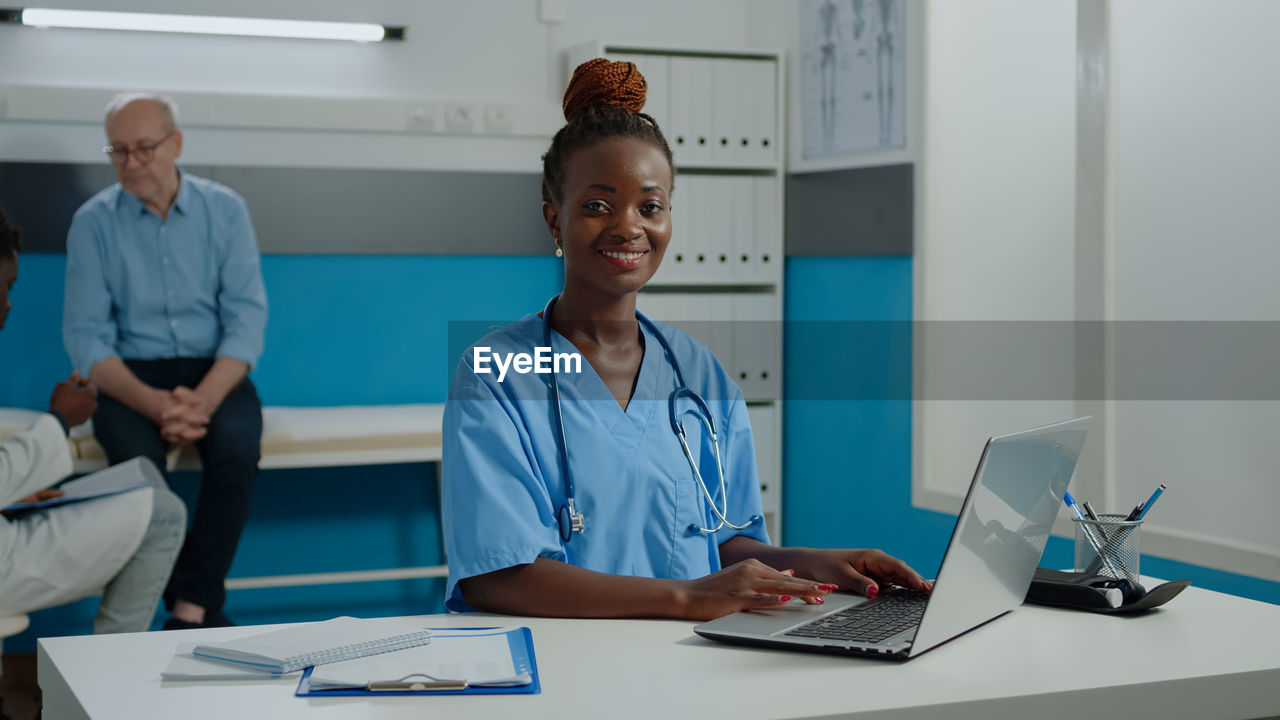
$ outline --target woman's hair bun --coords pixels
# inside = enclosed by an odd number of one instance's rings
[[[597,58],[586,62],[576,68],[564,95],[563,108],[565,119],[569,121],[592,106],[611,106],[621,108],[633,113],[640,113],[645,105],[647,85],[644,77],[633,63],[625,61],[614,62],[603,58]]]

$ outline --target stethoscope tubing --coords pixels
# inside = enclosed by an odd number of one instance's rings
[[[636,318],[658,340],[675,374],[676,387],[668,398],[669,421],[708,505],[718,521],[714,528],[704,528],[692,523],[688,528],[705,535],[715,534],[725,527],[742,530],[760,521],[760,515],[754,515],[741,525],[731,523],[726,516],[728,510],[727,489],[714,417],[704,399],[687,386],[677,359],[666,339],[654,323],[637,311]],[[582,533],[585,528],[585,517],[575,507],[575,488],[569,461],[557,375],[553,371],[550,378],[553,410],[558,429],[557,442],[565,484],[566,501],[556,513],[561,540],[568,543],[574,532]],[[694,414],[706,428],[712,441],[723,507],[718,507],[700,471],[687,442],[687,436],[677,410],[677,400],[687,397],[698,409]],[[543,312],[544,334],[544,346],[551,347],[551,312],[559,296],[555,296],[549,300]]]

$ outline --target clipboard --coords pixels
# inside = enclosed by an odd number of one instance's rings
[[[510,694],[540,694],[541,689],[531,631],[528,627],[515,627],[505,633],[514,666],[517,674],[527,674],[532,678],[530,683],[517,686],[505,686],[469,685],[462,681],[438,681],[416,683],[421,689],[376,689],[351,687],[328,689],[312,689],[310,683],[315,667],[305,669],[295,692],[296,697],[318,698],[329,697],[360,697],[462,695]],[[431,628],[442,632],[462,630],[492,630],[496,628]],[[386,685],[371,678],[370,685]],[[377,680],[395,680],[393,678]]]
[[[143,457],[138,457],[80,478],[62,484],[56,487],[65,493],[60,497],[34,502],[20,502],[1,508],[6,512],[20,513],[74,503],[120,494],[147,487],[161,487],[163,482],[161,474],[152,462]]]

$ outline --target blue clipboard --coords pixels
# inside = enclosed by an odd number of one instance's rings
[[[294,696],[312,698],[366,696],[422,696],[455,695],[522,694],[540,694],[541,689],[531,631],[527,626],[510,629],[506,634],[515,668],[518,674],[528,673],[532,679],[529,684],[518,686],[473,686],[457,690],[407,690],[375,691],[364,688],[349,688],[314,690],[310,688],[310,679],[315,667],[305,669]],[[481,628],[431,628],[435,630],[491,630],[495,627]]]

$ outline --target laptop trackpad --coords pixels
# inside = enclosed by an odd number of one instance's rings
[[[810,605],[796,598],[780,608],[738,612],[704,624],[698,627],[718,632],[763,635],[781,634],[823,616],[835,613],[850,607],[867,603],[866,597],[850,593],[836,592],[824,597],[825,603]]]

